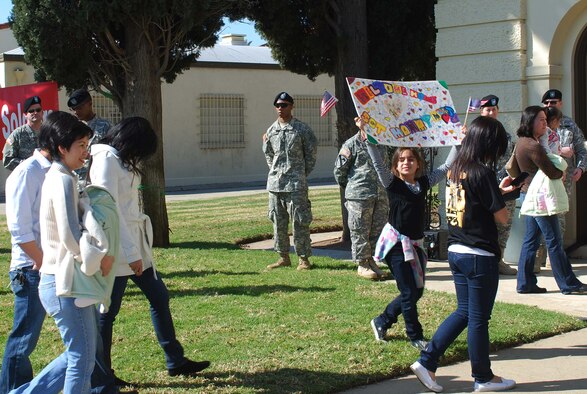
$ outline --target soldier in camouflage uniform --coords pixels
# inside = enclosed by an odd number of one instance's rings
[[[563,115],[559,128],[556,130],[559,138],[561,149],[561,156],[564,157],[567,163],[566,177],[563,181],[568,196],[571,197],[572,187],[573,183],[578,181],[585,171],[587,164],[587,151],[585,147],[585,139],[582,131],[570,117]],[[563,106],[562,97],[562,91],[555,89],[550,89],[543,94],[542,99],[542,104],[546,107],[555,107],[561,111]],[[540,272],[540,267],[546,265],[546,260],[547,254],[543,238],[541,244],[537,252],[537,255],[534,272]],[[559,214],[558,217],[562,236],[564,236],[566,225],[566,219],[565,214]],[[571,154],[565,154],[564,149],[568,149]]]
[[[508,222],[504,224],[496,222],[498,231],[498,242],[502,252],[502,258],[499,262],[498,266],[500,275],[517,275],[517,270],[506,263],[503,259],[504,253],[512,224],[512,220],[514,213],[516,201],[514,200],[506,201],[506,207],[508,211]],[[483,116],[488,116],[497,119],[499,111],[499,98],[494,95],[489,95],[481,98],[480,115]],[[498,183],[506,176],[505,165],[513,153],[514,143],[509,133],[507,133],[508,141],[507,149],[496,165],[498,178]]]
[[[585,171],[587,164],[587,151],[585,147],[585,139],[582,131],[570,117],[563,115],[560,125],[557,131],[560,140],[561,150],[566,147],[570,148],[571,155],[562,155],[565,159],[568,165],[567,170],[567,175],[564,181],[565,188],[570,198],[573,182],[577,182]],[[550,89],[543,95],[542,102],[546,107],[554,106],[562,112],[562,93],[556,89]],[[561,233],[564,234],[565,224],[565,215],[559,215],[559,221],[561,225]]]
[[[86,123],[94,132],[92,139],[90,141],[89,146],[99,142],[106,134],[112,126],[109,121],[96,115],[93,109],[93,104],[91,96],[86,89],[79,89],[74,91],[68,100],[67,104],[71,111],[73,111],[77,118]],[[89,164],[89,160],[85,162],[87,163],[81,168],[75,171],[79,179],[78,186],[80,190],[85,187]]]
[[[381,231],[387,222],[389,209],[389,203],[386,191],[380,183],[367,149],[365,131],[360,131],[344,143],[335,162],[334,175],[338,184],[345,188],[345,203],[348,213],[348,222],[351,239],[353,261],[358,264],[357,275],[369,279],[378,279],[384,277],[384,272],[380,270],[373,258],[377,241]],[[385,165],[389,167],[385,147],[380,147],[381,156],[385,159]]]
[[[32,156],[35,149],[39,148],[39,142],[38,138],[43,116],[40,96],[33,96],[26,99],[23,105],[24,112],[26,116],[26,124],[15,129],[7,139],[3,149],[3,164],[5,168],[11,171],[23,161]]]
[[[312,220],[311,204],[308,198],[308,190],[307,177],[313,169],[316,162],[317,140],[311,128],[292,116],[294,100],[287,92],[280,92],[273,101],[278,117],[263,136],[263,150],[269,169],[267,184],[267,190],[269,194],[269,209],[268,216],[273,223],[275,244],[274,248],[280,255],[279,261],[266,267],[270,269],[291,265],[289,254],[290,245],[288,231],[290,217],[293,222],[293,234],[295,250],[299,257],[298,270],[310,269],[311,243],[309,227]]]

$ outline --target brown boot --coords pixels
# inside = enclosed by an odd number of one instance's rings
[[[361,260],[359,263],[357,273],[360,277],[372,280],[375,280],[379,278],[379,275],[374,271],[370,265],[370,259],[365,259],[367,260]]]
[[[386,271],[381,270],[373,258],[370,258],[369,261],[369,266],[373,272],[375,272],[378,276],[379,279],[382,279],[387,277],[388,275]]]
[[[267,266],[267,269],[272,269],[291,266],[291,261],[289,255],[289,253],[280,253],[280,258],[274,263]]]
[[[502,260],[500,260],[498,264],[499,272],[499,274],[504,275],[516,275],[517,273],[517,269],[511,267],[506,263]]]
[[[538,250],[537,250],[534,267],[533,272],[536,273],[540,273],[541,271],[541,267],[545,265],[546,261],[546,257],[547,255],[545,247],[541,244]]]
[[[304,256],[300,256],[299,258],[297,270],[301,271],[302,270],[308,270],[312,268],[311,264],[308,258]]]

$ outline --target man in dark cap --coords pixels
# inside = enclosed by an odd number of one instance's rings
[[[277,262],[268,266],[268,269],[291,266],[289,254],[290,245],[288,231],[290,216],[293,223],[293,232],[295,251],[299,257],[298,270],[310,270],[311,242],[309,228],[312,218],[311,206],[308,197],[308,188],[307,177],[313,169],[316,162],[317,140],[313,132],[309,126],[293,117],[292,112],[294,105],[294,100],[287,92],[281,92],[275,97],[273,104],[276,110],[278,117],[263,136],[263,150],[269,169],[267,184],[267,189],[269,193],[269,216],[273,223],[275,244],[274,249],[281,255]]]
[[[84,122],[93,130],[94,134],[90,142],[90,146],[101,140],[112,126],[109,121],[96,115],[93,109],[93,104],[91,94],[85,89],[78,89],[73,92],[67,102],[68,107],[73,111],[77,118]],[[83,188],[85,186],[88,168],[89,163],[83,167],[76,171],[80,180],[79,188]]]
[[[67,103],[68,106],[80,120],[85,122],[94,131],[94,135],[90,144],[91,144],[95,141],[99,141],[108,131],[112,126],[109,121],[96,115],[93,109],[93,103],[91,95],[86,89],[78,89],[72,93]]]
[[[585,139],[582,131],[570,117],[563,115],[559,127],[556,131],[559,137],[562,154],[567,163],[566,178],[563,180],[567,194],[570,197],[573,182],[577,182],[585,171],[587,166],[587,151],[585,147]],[[542,104],[546,107],[555,107],[562,112],[563,103],[561,90],[556,89],[549,89],[542,95]],[[538,264],[545,265],[546,257],[546,252],[542,244],[537,255],[537,264],[536,270],[539,271]],[[563,237],[566,226],[565,214],[559,215],[559,223]]]
[[[587,151],[584,144],[585,140],[583,132],[570,117],[563,115],[559,128],[557,130],[560,139],[561,147],[571,147],[574,154],[571,158],[566,158],[568,164],[567,175],[565,182],[565,186],[569,193],[572,182],[577,182],[585,171],[587,167]],[[563,103],[562,98],[562,91],[555,89],[550,89],[542,96],[542,102],[545,107],[553,106],[557,108],[562,112]]]
[[[41,125],[43,118],[43,113],[41,103],[41,98],[38,96],[33,96],[26,99],[23,104],[23,107],[26,118],[26,124],[15,129],[7,139],[3,149],[3,164],[5,168],[12,171],[23,161],[33,155],[34,150],[38,148],[39,142],[38,138]]]
[[[503,258],[512,223],[513,214],[515,209],[515,200],[506,201],[506,208],[508,209],[509,219],[507,223],[503,224],[497,223],[498,233],[498,242],[502,251],[502,259],[500,260],[498,265],[500,274],[505,275],[517,275],[517,270],[506,263]],[[482,98],[480,102],[480,115],[491,117],[497,120],[499,112],[499,98],[496,96],[491,94]],[[507,132],[508,142],[508,146],[506,151],[497,164],[498,182],[506,175],[505,170],[505,165],[512,154],[514,145],[510,134]]]

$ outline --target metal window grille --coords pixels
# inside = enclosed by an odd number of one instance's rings
[[[245,102],[244,95],[232,94],[202,94],[199,99],[200,107],[200,127],[201,133],[200,140],[201,148],[206,149],[218,149],[241,148],[245,147],[245,131],[244,118]]]
[[[94,112],[100,117],[106,119],[112,123],[113,125],[117,123],[122,119],[122,115],[118,107],[111,98],[105,96],[97,92],[93,91],[90,94],[92,98],[92,104]]]
[[[320,117],[320,108],[322,100],[322,96],[304,95],[296,95],[294,97],[295,101],[294,116],[309,125],[314,132],[318,141],[319,145],[328,146],[334,145],[333,120],[333,113],[332,109],[325,117]]]

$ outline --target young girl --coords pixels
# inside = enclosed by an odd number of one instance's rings
[[[393,156],[391,172],[383,166],[382,158],[374,145],[368,144],[368,150],[381,183],[387,190],[390,208],[389,210],[388,223],[383,230],[378,242],[375,258],[381,260],[385,259],[396,280],[400,295],[390,302],[382,314],[371,320],[371,324],[376,340],[385,341],[385,333],[397,320],[400,314],[404,316],[407,334],[415,348],[424,349],[428,343],[424,340],[422,327],[418,319],[417,302],[423,295],[426,257],[423,247],[423,241],[425,225],[426,195],[431,186],[435,185],[446,173],[449,163],[446,163],[428,175],[423,175],[425,163],[417,148],[398,148]],[[362,129],[363,122],[356,118],[357,125]],[[456,151],[452,150],[449,156],[449,162]]]
[[[498,187],[494,170],[496,161],[505,152],[507,145],[507,134],[502,124],[493,118],[482,116],[473,121],[448,175],[446,211],[449,230],[449,264],[452,272],[457,298],[457,308],[439,327],[426,348],[421,351],[419,360],[410,366],[421,383],[434,392],[440,392],[444,389],[436,382],[435,375],[440,357],[464,329],[468,329],[467,341],[473,376],[475,380],[474,391],[501,391],[515,387],[515,381],[498,377],[492,373],[489,356],[489,337],[488,326],[499,282],[498,263],[501,253],[496,222],[506,223],[508,219],[508,214],[502,194],[514,190],[508,175]]]

